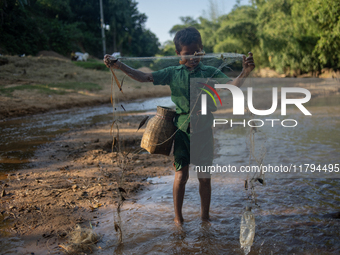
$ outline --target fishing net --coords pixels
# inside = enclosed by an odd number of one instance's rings
[[[100,236],[96,233],[94,232],[92,228],[81,227],[80,225],[77,225],[74,230],[69,233],[68,238],[68,244],[61,246],[65,251],[68,255],[69,254],[92,253],[95,249],[96,247],[96,243],[100,240]]]
[[[218,54],[207,54],[203,56],[190,56],[194,61],[199,60],[202,65],[205,72],[203,76],[199,73],[193,75],[189,74],[190,78],[186,80],[187,84],[187,91],[177,91],[177,95],[183,95],[184,97],[175,99],[172,94],[172,99],[177,102],[185,100],[185,96],[190,99],[190,109],[187,109],[188,114],[182,124],[179,125],[177,130],[169,137],[169,139],[175,136],[177,132],[187,126],[192,117],[191,122],[197,120],[197,112],[201,107],[200,95],[208,90],[201,90],[196,87],[197,83],[210,84],[212,86],[217,83],[223,84],[227,82],[229,77],[235,78],[241,72],[243,55],[234,53],[220,53]],[[148,86],[143,83],[132,85],[130,78],[111,68],[112,74],[112,93],[113,117],[111,130],[113,137],[112,149],[116,148],[117,153],[114,162],[122,169],[121,174],[118,178],[118,198],[116,210],[114,213],[114,227],[118,234],[118,244],[122,243],[123,236],[121,216],[120,214],[124,201],[124,196],[122,187],[124,186],[124,173],[128,164],[133,164],[133,154],[139,153],[140,150],[131,151],[123,149],[119,133],[119,127],[126,110],[124,106],[126,103],[124,91],[128,90],[132,87],[137,88],[143,88],[147,91],[151,91],[155,88],[154,85]],[[182,60],[177,56],[170,56],[168,57],[128,58],[120,58],[119,61],[132,68],[148,73],[163,70],[162,76],[166,77],[169,69],[169,76],[173,67],[179,68]],[[195,150],[203,147],[190,144],[191,151],[190,158],[200,157],[202,155]],[[193,132],[193,128],[202,129],[206,126],[206,119],[200,120],[195,126],[191,125],[189,132]],[[194,143],[201,144],[204,135],[197,138],[191,139],[190,143]],[[153,105],[152,109],[146,108],[141,104],[139,109],[145,111],[156,110],[157,104]],[[210,107],[214,97],[208,98]],[[142,118],[141,124],[144,124],[146,118]],[[169,105],[164,105],[176,108],[174,104]],[[222,79],[216,78],[222,76],[226,78]],[[209,143],[212,137],[207,137]],[[230,105],[225,105],[230,108]],[[165,83],[160,85],[167,85]]]
[[[298,178],[308,176],[298,168],[293,168],[286,172],[287,167],[299,167],[312,158],[315,164],[323,165],[330,164],[334,167],[337,159],[334,155],[339,155],[338,150],[331,154],[324,154],[314,151],[313,136],[323,128],[322,121],[311,120],[310,116],[305,114],[296,104],[291,103],[283,104],[281,100],[285,89],[291,92],[284,94],[287,99],[300,99],[305,109],[313,108],[313,103],[308,101],[308,90],[313,97],[327,97],[339,91],[339,82],[327,81],[322,84],[308,83],[299,79],[289,78],[284,79],[274,78],[265,79],[250,77],[243,80],[240,88],[232,88],[226,77],[234,79],[242,72],[242,54],[230,53],[220,53],[201,56],[190,56],[194,61],[199,60],[208,71],[203,75],[199,73],[189,73],[188,89],[177,92],[184,97],[170,98],[178,103],[189,98],[190,105],[179,121],[173,136],[180,130],[190,132],[190,158],[195,161],[195,171],[201,173],[198,177],[209,178],[215,174],[222,174],[242,180],[242,187],[245,191],[245,205],[258,205],[255,189],[265,184],[267,178]],[[122,188],[124,183],[124,170],[127,164],[133,164],[133,154],[140,153],[141,149],[123,151],[119,137],[119,125],[128,107],[125,92],[131,90],[139,96],[152,95],[160,86],[155,86],[151,83],[143,83],[134,81],[120,72],[113,70],[116,76],[112,80],[113,123],[112,125],[113,141],[117,141],[114,145],[119,153],[115,161],[123,169],[117,185]],[[180,68],[182,59],[176,55],[167,57],[137,58],[120,58],[119,61],[135,69],[148,73],[163,70],[164,85],[166,84],[167,76],[171,74],[171,67]],[[120,213],[124,200],[124,195],[120,188],[115,216],[115,228],[119,235],[119,242],[122,242],[122,225]],[[155,115],[158,102],[154,101],[152,108],[139,102],[139,111],[148,111],[148,115]],[[315,171],[307,177],[317,178],[338,176],[335,171],[324,174]],[[306,147],[312,149],[307,152],[299,148],[301,143],[307,143]],[[282,167],[280,171],[269,172],[271,166]],[[169,98],[165,106],[176,108]],[[140,115],[141,124],[148,122],[144,115]],[[339,105],[339,99],[334,99],[335,110]],[[334,130],[327,130],[333,134]],[[299,91],[295,88],[304,89]]]

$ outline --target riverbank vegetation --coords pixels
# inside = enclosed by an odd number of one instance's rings
[[[207,11],[205,17],[193,18],[189,16],[181,18],[182,24],[175,25],[169,32],[174,35],[179,30],[188,26],[195,26],[201,33],[204,47],[206,52],[229,52],[246,53],[251,50],[256,58],[257,67],[269,67],[280,73],[285,73],[289,75],[298,75],[309,72],[318,77],[323,69],[328,68],[334,70],[340,70],[340,55],[336,53],[340,51],[340,2],[336,0],[303,0],[299,1],[289,0],[252,0],[249,5],[241,5],[239,0],[231,12],[225,15],[219,15],[220,8],[217,3],[211,0],[210,7]],[[173,54],[174,47],[169,41],[164,48],[165,53]]]
[[[100,21],[100,9],[98,0],[9,0],[0,1],[0,32],[1,36],[0,43],[0,54],[17,54],[34,55],[43,50],[52,50],[68,57],[72,51],[80,51],[87,52],[91,55],[99,58],[103,57]],[[103,0],[104,21],[107,29],[105,33],[107,45],[107,52],[114,52],[119,51],[122,55],[131,56],[151,56],[157,53],[159,44],[155,35],[150,30],[143,28],[147,18],[145,14],[139,13],[136,2],[132,0]]]
[[[302,0],[298,1],[290,0],[252,0],[246,5],[241,5],[238,0],[230,13],[223,14],[216,0],[210,0],[204,15],[196,19],[190,16],[181,17],[181,24],[174,25],[170,32],[171,36],[184,27],[195,26],[201,33],[205,52],[229,52],[246,53],[251,50],[256,58],[257,68],[270,68],[282,74],[290,76],[298,76],[307,72],[313,76],[318,76],[326,69],[337,72],[340,68],[340,33],[340,2],[336,0]],[[0,54],[19,54],[34,55],[43,50],[51,50],[68,57],[72,51],[79,51],[86,52],[95,57],[102,58],[102,44],[100,23],[99,0],[63,0],[59,1],[49,0],[5,0],[0,2]],[[138,12],[138,3],[133,0],[103,0],[107,52],[121,52],[122,56],[134,56],[175,55],[175,50],[172,42],[167,42],[160,47],[157,37],[149,30],[145,28],[146,14]],[[88,63],[89,68],[100,69],[105,67],[96,63]]]

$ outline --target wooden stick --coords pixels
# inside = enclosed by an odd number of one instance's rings
[[[118,87],[120,91],[124,94],[121,87],[120,83],[113,70],[112,69],[111,67],[110,69],[111,71],[115,80]]]

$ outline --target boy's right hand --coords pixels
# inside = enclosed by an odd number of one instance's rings
[[[103,60],[104,60],[105,65],[109,68],[114,68],[118,69],[117,63],[118,59],[117,58],[112,56],[113,55],[105,55]]]

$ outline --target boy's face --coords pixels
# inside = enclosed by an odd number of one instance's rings
[[[176,51],[177,55],[181,56],[181,58],[183,62],[186,61],[185,64],[189,69],[193,69],[194,68],[199,64],[200,60],[200,58],[196,57],[195,58],[191,57],[185,57],[187,56],[194,55],[196,51],[197,52],[201,52],[202,50],[202,49],[198,44],[192,43],[194,44],[187,45],[183,45],[181,50],[180,52]]]

